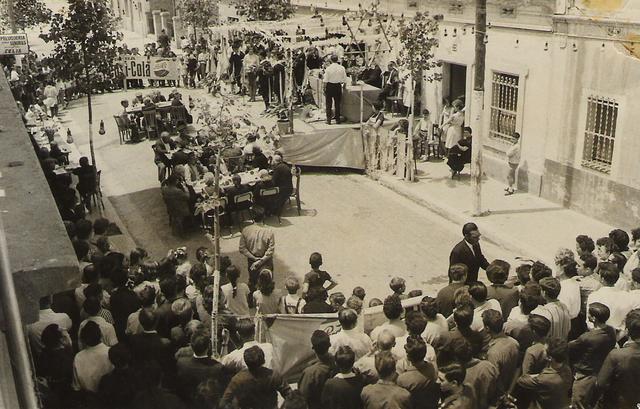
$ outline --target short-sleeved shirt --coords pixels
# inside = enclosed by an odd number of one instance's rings
[[[323,288],[326,281],[332,281],[332,278],[328,272],[321,270],[312,270],[305,275],[304,282],[309,284],[309,288]]]

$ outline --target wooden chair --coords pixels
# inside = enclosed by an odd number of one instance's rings
[[[296,178],[296,181],[294,189],[291,194],[289,198],[289,204],[291,204],[291,197],[295,198],[298,214],[300,217],[301,213],[300,187],[301,170],[298,166],[293,166],[291,171],[292,175]]]
[[[241,194],[237,195],[233,198],[235,207],[236,208],[235,213],[239,213],[239,216],[242,217],[242,220],[238,219],[238,227],[240,230],[240,222],[245,220],[244,217],[244,211],[247,211],[249,207],[253,204],[253,193],[251,192]],[[244,205],[248,207],[246,209],[241,207]]]
[[[187,122],[186,112],[186,108],[183,106],[172,106],[170,112],[170,116],[171,124],[175,133],[178,131],[177,125],[181,122],[186,126]]]
[[[147,133],[147,137],[151,139],[151,133],[155,134],[155,138],[159,136],[159,133],[157,117],[157,109],[151,110],[141,110],[144,118],[144,123],[145,127],[144,131]]]
[[[126,127],[121,117],[117,116],[114,116],[114,119],[117,125],[119,134],[120,142],[120,144],[126,143],[126,142],[131,140],[131,129],[127,127]]]
[[[102,198],[101,185],[101,170],[96,171],[96,179],[95,188],[91,195],[91,200],[93,203],[92,209],[97,207],[100,212],[101,207],[103,211],[105,208]]]
[[[259,197],[267,201],[271,201],[274,203],[278,203],[278,198],[280,191],[278,187],[272,187],[274,188],[259,189]],[[281,207],[273,210],[278,219],[279,224],[281,224],[280,211],[281,213]]]

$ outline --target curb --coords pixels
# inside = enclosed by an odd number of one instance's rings
[[[380,185],[423,207],[450,222],[460,226],[471,220],[478,219],[482,220],[482,233],[484,240],[504,249],[514,253],[525,259],[540,260],[551,266],[548,259],[551,255],[539,253],[528,244],[499,228],[492,226],[490,215],[477,217],[466,215],[462,212],[451,209],[445,202],[440,202],[431,198],[427,199],[416,194],[406,187],[404,181],[394,179],[392,176],[380,175],[377,181]],[[373,181],[377,180],[369,176]]]

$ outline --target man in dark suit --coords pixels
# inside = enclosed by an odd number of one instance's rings
[[[130,339],[131,350],[135,366],[139,368],[144,366],[147,363],[153,361],[160,365],[165,375],[173,374],[175,369],[175,364],[171,348],[171,341],[159,335],[156,330],[158,323],[158,315],[153,311],[144,309],[140,311],[139,320],[144,333],[132,335]]]
[[[225,374],[225,370],[222,364],[214,359],[210,358],[208,354],[210,343],[210,338],[203,334],[197,332],[192,336],[190,344],[194,352],[193,356],[181,357],[177,359],[177,391],[179,396],[191,407],[194,403],[198,386],[204,381],[211,379],[215,379],[218,384],[220,394],[223,392],[228,380]]]
[[[111,311],[115,324],[116,333],[119,340],[125,340],[125,331],[129,315],[136,311],[140,308],[140,300],[134,292],[126,287],[126,283],[128,279],[125,269],[117,269],[110,274],[115,288],[111,294]]]
[[[279,188],[279,194],[278,201],[275,208],[277,210],[281,209],[285,202],[290,196],[293,191],[293,183],[291,169],[287,164],[283,162],[283,158],[279,155],[273,155],[273,164],[272,179],[275,186]]]
[[[479,242],[481,235],[475,223],[466,223],[463,227],[462,231],[464,239],[453,248],[450,254],[450,266],[458,263],[465,264],[468,268],[467,278],[466,282],[467,284],[478,280],[478,272],[480,268],[485,269],[488,267],[489,263],[483,254]]]

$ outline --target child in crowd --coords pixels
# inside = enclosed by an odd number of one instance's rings
[[[344,303],[346,302],[346,298],[342,292],[336,292],[331,294],[329,298],[329,302],[336,311],[339,311],[344,308]]]
[[[175,258],[175,262],[177,263],[176,270],[176,274],[181,275],[187,278],[189,278],[190,271],[192,266],[188,259],[187,247],[178,247],[174,253],[170,252],[170,258],[172,253]]]
[[[352,295],[358,297],[363,302],[366,296],[366,293],[363,287],[358,286],[353,289]]]
[[[303,296],[312,288],[323,288],[327,291],[329,291],[338,285],[336,281],[334,281],[329,273],[320,269],[323,263],[322,256],[319,252],[315,252],[310,255],[309,263],[312,270],[305,275],[303,287]],[[325,287],[326,282],[330,282],[329,286]]]
[[[402,299],[406,299],[407,297],[408,296],[403,293],[406,291],[406,283],[404,279],[399,277],[394,277],[390,282],[389,286],[395,295],[396,295]]]
[[[300,284],[298,279],[293,276],[289,276],[285,281],[285,286],[287,290],[288,294],[284,295],[280,300],[280,313],[285,314],[301,314],[306,301],[296,294],[300,288]]]

